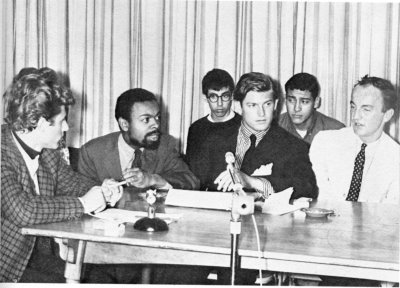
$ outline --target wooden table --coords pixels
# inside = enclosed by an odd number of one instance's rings
[[[255,232],[250,216],[243,217],[239,248],[242,268],[267,270],[274,271],[360,278],[378,280],[382,282],[399,282],[399,206],[384,204],[341,202],[333,203],[316,201],[311,204],[316,207],[335,209],[337,215],[324,218],[307,218],[304,212],[298,211],[280,216],[266,215],[259,212],[255,213],[258,228],[261,240],[262,262],[258,257]],[[159,205],[156,211],[167,213],[180,213],[184,215],[177,222],[169,225],[169,231],[148,233],[134,230],[131,224],[127,224],[124,235],[117,237],[105,236],[103,230],[93,229],[94,222],[99,220],[87,216],[75,221],[35,225],[22,228],[22,234],[55,237],[69,239],[65,275],[67,282],[76,282],[80,280],[82,263],[145,263],[199,265],[229,267],[230,253],[230,212]],[[144,210],[143,201],[124,201],[125,209]]]

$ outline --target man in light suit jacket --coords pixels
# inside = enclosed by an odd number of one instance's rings
[[[395,112],[397,100],[396,91],[390,82],[382,78],[364,76],[353,88],[351,99],[351,127],[333,131],[322,131],[315,137],[310,150],[310,156],[317,179],[317,184],[319,188],[319,199],[326,199],[399,204],[400,194],[399,180],[400,176],[400,146],[383,131],[385,124],[389,122]]]
[[[47,282],[51,281],[60,282],[64,281],[63,276],[55,277],[55,271],[62,271],[64,266],[62,261],[50,252],[50,239],[41,237],[25,236],[21,234],[20,228],[29,225],[71,220],[75,219],[86,213],[103,210],[106,206],[104,190],[89,179],[74,172],[61,157],[58,144],[64,132],[68,130],[66,119],[68,108],[74,101],[71,91],[58,83],[56,73],[47,67],[37,70],[36,68],[22,69],[4,95],[6,111],[5,120],[7,124],[2,125],[1,154],[1,222],[0,269],[0,282]],[[110,188],[106,192],[117,193],[123,192],[114,188]]]

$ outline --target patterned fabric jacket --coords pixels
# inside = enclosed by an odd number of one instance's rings
[[[21,277],[30,258],[35,243],[36,237],[30,236],[25,236],[20,233],[20,228],[28,225],[61,221],[74,219],[81,216],[84,212],[84,208],[77,197],[86,193],[96,183],[72,171],[62,158],[58,150],[44,149],[39,159],[38,178],[40,195],[36,194],[34,184],[27,167],[12,135],[11,131],[7,125],[2,125],[1,140],[1,225],[0,260],[0,282],[17,282]]]

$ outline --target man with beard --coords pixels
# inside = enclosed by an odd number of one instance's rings
[[[106,178],[121,179],[127,179],[128,185],[143,189],[149,188],[164,189],[174,188],[183,189],[198,189],[200,183],[181,158],[176,148],[176,143],[172,136],[161,133],[159,129],[160,125],[160,109],[154,94],[144,89],[137,88],[126,91],[118,98],[115,111],[115,116],[120,128],[120,132],[115,132],[92,140],[81,147],[78,165],[79,172],[99,182]]]
[[[177,188],[182,189],[199,189],[199,181],[189,169],[176,149],[176,143],[172,136],[160,133],[160,109],[154,94],[144,89],[136,88],[124,92],[117,100],[115,112],[115,117],[119,124],[120,132],[115,132],[92,140],[81,147],[78,165],[79,172],[99,182],[106,178],[121,179],[127,180],[128,186],[135,187],[131,190],[152,188],[161,189]],[[89,271],[87,282],[116,283],[137,283],[140,270],[134,268],[141,265],[97,265],[97,269]],[[119,203],[121,208],[124,201],[129,200],[130,193],[126,191]]]

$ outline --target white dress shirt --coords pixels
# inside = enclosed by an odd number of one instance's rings
[[[354,167],[354,162],[357,155],[361,148],[362,141],[353,131],[352,126],[338,130],[334,130],[320,131],[315,137],[311,145],[310,152],[310,158],[316,177],[319,190],[319,199],[324,199],[345,200],[348,194]],[[400,145],[390,138],[387,134],[383,133],[381,137],[376,141],[372,143],[366,143],[365,156],[365,162],[363,172],[363,176],[358,201],[363,202],[370,202],[399,204],[400,187],[399,183],[400,173]]]

